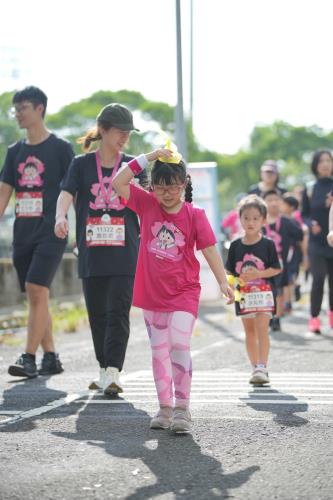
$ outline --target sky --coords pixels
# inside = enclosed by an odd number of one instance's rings
[[[203,147],[222,153],[232,154],[249,143],[249,137],[255,125],[269,124],[276,120],[284,120],[296,126],[310,126],[315,124],[326,130],[332,130],[332,26],[333,2],[323,0],[193,0],[193,125],[196,138]],[[56,0],[17,0],[2,4],[0,39],[0,93],[31,84],[41,87],[49,96],[49,112],[54,112],[69,103],[87,97],[96,91],[126,89],[141,92],[146,99],[176,104],[177,96],[175,0]],[[189,113],[190,63],[190,0],[181,0],[182,30],[183,83],[185,115]],[[14,65],[18,71],[15,79],[12,78],[12,58],[18,59]]]

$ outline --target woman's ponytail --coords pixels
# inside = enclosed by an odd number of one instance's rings
[[[77,141],[78,144],[82,144],[82,148],[84,152],[88,152],[90,149],[92,142],[98,141],[101,140],[101,135],[97,127],[94,128],[90,130],[89,130],[85,136],[80,137]]]

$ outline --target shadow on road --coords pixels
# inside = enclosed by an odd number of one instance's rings
[[[79,412],[75,433],[58,432],[52,433],[59,437],[80,441],[85,441],[92,446],[103,449],[109,455],[122,459],[140,459],[143,465],[141,470],[137,469],[132,472],[137,478],[129,478],[128,485],[134,484],[135,492],[125,498],[135,500],[151,498],[172,493],[176,499],[184,498],[203,499],[230,498],[229,491],[238,488],[249,480],[252,475],[261,468],[257,466],[251,466],[233,473],[224,473],[220,461],[211,456],[202,453],[200,446],[191,435],[174,435],[169,431],[158,431],[149,429],[150,416],[144,411],[136,408],[131,403],[113,404],[110,412],[99,412],[97,418],[96,405],[88,405]],[[143,479],[148,468],[155,479],[154,484],[144,485],[137,487],[138,483],[147,483],[149,478]]]
[[[20,378],[16,378],[7,383],[11,386],[2,392],[2,400],[0,404],[0,411],[4,412],[14,410],[14,411],[23,412],[37,408],[43,407],[54,401],[67,396],[67,392],[53,389],[47,386],[47,382],[50,377],[44,376],[40,376],[33,379]],[[33,419],[29,417],[29,419],[21,421],[19,428],[15,425],[4,426],[0,430],[0,432],[7,432],[30,431],[34,429],[35,425]],[[8,417],[14,416],[9,414],[8,413]]]
[[[296,415],[295,413],[302,413],[308,411],[308,403],[300,404],[295,404],[295,402],[299,401],[296,397],[290,394],[271,389],[269,393],[264,393],[254,388],[253,391],[249,392],[249,399],[258,400],[260,395],[260,400],[270,400],[274,399],[278,396],[278,400],[291,401],[287,404],[271,403],[273,404],[263,403],[264,404],[256,403],[251,403],[251,401],[246,401],[246,405],[259,412],[270,412],[273,416],[273,421],[281,425],[292,427],[301,426],[307,424],[309,421],[305,418]],[[266,386],[268,390],[270,386]]]

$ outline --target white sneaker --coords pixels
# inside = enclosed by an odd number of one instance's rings
[[[255,368],[249,381],[250,384],[257,385],[261,385],[270,383],[270,381],[267,369],[263,368]]]
[[[167,429],[170,427],[172,419],[173,409],[170,407],[163,406],[165,407],[161,407],[154,417],[151,419],[150,426],[151,429]]]
[[[172,421],[171,424],[170,429],[175,433],[179,434],[190,433],[191,429],[191,415],[188,409],[187,408],[175,407],[173,411]]]
[[[105,381],[106,371],[104,368],[100,368],[99,374],[99,378],[98,379],[94,379],[89,385],[89,390],[103,390]]]
[[[105,395],[114,396],[118,394],[123,392],[123,389],[120,383],[119,378],[119,372],[118,368],[113,367],[109,367],[105,369],[107,370],[106,371],[104,383],[104,393]]]

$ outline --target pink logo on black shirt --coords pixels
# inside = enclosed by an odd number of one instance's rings
[[[260,270],[264,270],[265,268],[264,262],[259,258],[256,256],[252,254],[245,254],[243,257],[242,261],[238,261],[236,264],[235,269],[238,275],[243,274],[245,274],[248,270],[255,269]],[[260,278],[250,282],[252,284],[256,284],[265,283],[265,280],[264,280]]]
[[[18,167],[18,171],[21,176],[17,183],[21,186],[32,187],[37,186],[39,187],[43,185],[43,181],[41,175],[45,170],[44,164],[37,158],[33,156],[28,156],[24,162],[20,163]]]
[[[90,203],[89,205],[92,210],[99,210],[104,209],[102,210],[108,209],[121,210],[125,207],[121,202],[116,192],[113,190],[105,197],[102,193],[101,187],[99,183],[94,183],[91,188],[91,192],[95,197],[95,201]],[[111,182],[109,177],[104,177],[103,181],[106,192],[110,189],[110,184]]]
[[[185,237],[183,234],[173,223],[164,221],[163,223],[159,222],[155,222],[152,227],[151,230],[154,237],[148,244],[148,251],[155,254],[159,258],[175,261],[182,260],[183,256],[181,249],[185,244]]]

